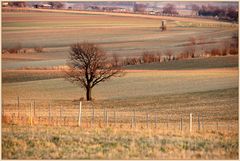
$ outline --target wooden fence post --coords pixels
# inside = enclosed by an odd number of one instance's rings
[[[106,108],[104,108],[104,114],[103,112],[104,121],[105,126],[106,124]]]
[[[200,131],[200,115],[198,113],[198,131]]]
[[[91,127],[95,126],[94,125],[94,116],[95,118],[94,114],[95,116],[94,106],[92,110],[92,114]]]
[[[157,128],[157,114],[155,114],[155,128]]]
[[[149,114],[147,112],[146,120],[147,124],[147,128],[149,128]]]
[[[167,131],[168,129],[169,124],[168,126],[169,123],[169,115],[167,113]]]
[[[114,124],[116,127],[116,111],[114,109]]]
[[[133,128],[133,123],[134,117],[131,117],[131,128]]]
[[[133,118],[134,116],[133,120],[134,118],[133,122],[134,120],[134,128],[136,128],[136,113],[134,108],[134,113]]]
[[[108,128],[108,111],[106,111],[106,125]]]
[[[229,116],[228,127],[228,131],[230,131],[231,118],[231,117],[230,113]]]
[[[34,115],[33,115],[35,118],[36,114],[35,108],[36,106],[35,99],[33,103]]]
[[[30,104],[30,115],[29,116],[30,126],[32,126],[32,101]]]
[[[49,103],[49,110],[48,108],[49,118],[48,119],[49,121],[48,122],[50,126],[51,120],[51,103]]]
[[[66,116],[64,116],[64,127],[66,124]]]
[[[62,104],[60,107],[60,121],[59,122],[61,126],[62,124],[61,125],[62,117]]]
[[[183,120],[181,115],[180,124],[180,129],[182,132],[183,126]]]
[[[190,134],[192,131],[192,113],[190,113],[189,128]]]
[[[18,118],[20,115],[20,99],[18,95],[17,99],[18,109]]]
[[[4,117],[4,101],[2,99],[2,117]]]
[[[82,113],[82,102],[80,100],[79,104],[79,108],[78,121],[78,127],[82,126],[81,125],[81,121]]]

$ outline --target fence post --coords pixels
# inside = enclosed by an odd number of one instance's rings
[[[198,113],[198,131],[200,131],[200,115]]]
[[[189,128],[190,134],[192,131],[192,113],[190,113]]]
[[[183,127],[182,129],[183,125],[183,120],[181,115],[180,124],[180,129],[182,132]]]
[[[51,121],[51,103],[49,103],[49,111],[48,109],[49,117],[49,122],[48,120],[50,126]]]
[[[32,126],[32,101],[30,104],[30,113],[29,118],[30,122],[30,126]]]
[[[134,123],[134,128],[136,128],[136,113],[134,108],[134,117],[133,115],[134,119],[133,117],[134,121],[133,119]]]
[[[149,114],[147,112],[146,120],[147,124],[147,128],[149,128]]]
[[[34,118],[36,114],[35,108],[36,107],[35,103],[36,105],[35,101],[35,99],[33,103],[34,115],[33,114]]]
[[[94,106],[93,109],[92,114],[91,127],[94,126],[94,116],[95,118],[94,114],[95,116]]]
[[[4,117],[4,101],[2,99],[2,117]]]
[[[116,111],[114,109],[114,124],[116,127]]]
[[[106,125],[108,128],[108,112],[106,110]]]
[[[168,125],[169,119],[169,115],[167,113],[167,131],[168,129]]]
[[[82,113],[82,102],[80,100],[79,104],[79,108],[78,121],[78,127],[82,126],[81,125],[81,121]]]
[[[17,99],[18,109],[18,118],[20,115],[20,99],[18,95]]]
[[[231,118],[231,115],[229,113],[229,118],[228,127],[228,131],[230,131]]]
[[[59,120],[60,124],[61,126],[62,124],[61,125],[62,115],[62,104],[60,107],[60,122]]]
[[[66,124],[66,115],[64,118],[64,127]]]
[[[157,128],[157,114],[155,114],[155,128]]]
[[[134,117],[131,117],[131,128],[133,128],[133,123]]]
[[[106,108],[104,108],[104,124],[106,124]]]

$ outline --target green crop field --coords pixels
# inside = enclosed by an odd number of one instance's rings
[[[176,56],[188,46],[190,37],[194,37],[196,41],[196,53],[201,54],[206,50],[224,47],[224,42],[231,39],[234,33],[238,33],[238,25],[209,19],[156,16],[135,14],[87,12],[83,11],[45,10],[27,9],[32,11],[14,9],[10,11],[2,11],[2,45],[3,49],[18,47],[25,49],[25,53],[2,53],[2,97],[3,103],[2,118],[2,159],[9,159],[239,159],[238,122],[239,86],[238,55],[188,59],[165,62],[124,66],[125,75],[121,77],[115,77],[94,87],[92,92],[93,102],[82,100],[82,118],[81,127],[77,127],[79,119],[79,102],[85,95],[84,89],[64,79],[63,68],[67,60],[71,44],[86,41],[96,43],[109,54],[117,54],[121,57],[139,56],[145,51],[157,51],[163,54],[170,48]],[[167,31],[161,32],[159,28],[162,20],[167,20]],[[193,131],[190,133],[190,114],[193,114]],[[133,128],[133,111],[136,112],[136,127]],[[44,50],[40,53],[33,50],[38,46]],[[107,124],[105,118],[106,110],[108,114]],[[34,113],[32,110],[34,101]],[[180,131],[180,123],[183,127]]]

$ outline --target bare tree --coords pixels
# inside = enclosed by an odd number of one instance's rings
[[[195,47],[197,43],[196,38],[194,37],[190,37],[189,40],[189,45],[186,49],[185,51],[187,52],[189,57],[192,58],[194,58],[195,57],[196,47]]]
[[[134,12],[144,13],[146,8],[146,5],[142,4],[136,4],[135,2],[134,7]]]
[[[27,6],[26,2],[16,1],[18,2],[8,2],[8,5],[14,7],[26,7]]]
[[[68,63],[69,69],[65,71],[66,75],[66,79],[73,83],[75,83],[79,85],[85,89],[86,93],[86,98],[88,101],[92,100],[91,92],[93,87],[101,82],[103,82],[110,79],[111,77],[116,76],[123,76],[123,71],[120,65],[116,64],[116,60],[110,59],[107,56],[103,49],[92,43],[89,43],[85,42],[83,43],[78,43],[71,45],[71,49],[69,58]]]
[[[169,49],[166,51],[165,50],[165,54],[168,61],[171,61],[173,56],[173,51]]]
[[[177,10],[175,5],[173,4],[167,3],[169,4],[166,4],[163,8],[163,14],[172,14],[170,15],[178,14]]]
[[[228,53],[230,48],[230,44],[231,44],[229,40],[224,40],[226,41],[222,41],[221,44],[221,54],[222,56],[226,56]]]
[[[64,7],[64,3],[60,2],[48,2],[48,4],[52,6],[53,9],[60,9]]]

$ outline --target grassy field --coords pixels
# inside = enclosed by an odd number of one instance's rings
[[[77,128],[72,128],[62,127],[61,129],[57,128],[40,126],[35,127],[9,126],[3,126],[2,131],[3,131],[2,140],[3,153],[2,158],[5,159],[83,159],[238,159],[238,136],[234,134],[211,133],[202,135],[198,134],[193,135],[183,134],[163,134],[151,130],[147,131],[137,130],[136,131],[105,129],[100,129],[84,130]]]
[[[3,159],[237,159],[239,154],[238,149],[238,88],[219,90],[181,94],[174,94],[132,98],[124,99],[111,99],[103,101],[83,102],[83,115],[81,128],[76,127],[77,118],[74,123],[67,121],[65,126],[48,126],[44,125],[44,116],[48,116],[47,107],[47,100],[36,100],[36,115],[42,117],[41,123],[35,122],[36,126],[16,125],[18,122],[11,123],[7,125],[3,124],[2,133],[2,152]],[[66,100],[53,100],[52,105],[52,112],[51,117],[56,118],[59,114],[59,104],[63,105],[64,109],[63,117],[77,117],[77,110],[76,103]],[[204,114],[204,131],[197,132],[197,114]],[[29,109],[27,100],[21,100],[21,117],[28,114],[24,111]],[[103,110],[105,107],[109,113],[109,128],[103,121]],[[136,128],[131,129],[131,118],[133,110],[136,110]],[[189,134],[189,113],[193,113],[193,132]],[[94,127],[90,127],[92,107],[95,107],[95,123]],[[15,110],[11,104],[4,105],[6,114]],[[149,128],[146,127],[145,116],[146,112],[150,114]],[[183,119],[183,132],[179,131],[179,125],[180,115]],[[117,111],[117,125],[113,120],[113,110]],[[154,116],[156,113],[158,117],[157,128],[154,128]],[[167,114],[169,116],[168,125],[166,125]],[[74,125],[74,127],[69,126]]]
[[[43,80],[57,78],[64,78],[64,72],[61,70],[55,70],[50,68],[59,67],[62,62],[57,60],[49,61],[50,60],[36,62],[32,61],[16,61],[10,60],[12,61],[7,61],[3,62],[3,66],[2,79],[3,83],[23,82],[30,81],[39,80]],[[238,68],[238,56],[227,56],[225,57],[214,57],[198,59],[181,60],[170,62],[156,63],[136,65],[130,65],[123,68],[126,70],[130,70],[130,72],[134,70],[186,70],[199,69],[197,70],[203,69],[226,68]]]
[[[204,69],[219,68],[238,67],[238,56],[229,56],[227,57],[214,57],[195,59],[190,59],[174,61],[159,63],[144,64],[138,65],[130,65],[125,67],[125,69],[132,70],[181,70],[185,69],[187,70]]]
[[[93,97],[97,99],[101,99],[124,98],[140,96],[150,96],[160,94],[166,94],[183,93],[199,91],[206,91],[210,90],[231,88],[238,87],[238,72],[237,68],[227,68],[225,69],[187,70],[159,71],[137,71],[127,72],[125,76],[120,78],[115,78],[107,82],[102,83],[93,90]],[[3,99],[8,99],[15,98],[18,96],[25,98],[58,99],[78,99],[85,96],[85,92],[77,86],[70,83],[62,78],[52,79],[32,81],[23,82],[5,83],[3,85]]]
[[[225,40],[229,40],[239,29],[230,23],[211,20],[184,18],[116,14],[72,11],[72,14],[54,10],[54,12],[2,12],[2,41],[3,48],[10,48],[19,45],[24,48],[31,48],[32,52],[17,54],[2,54],[2,96],[4,113],[2,131],[2,159],[9,159],[238,159],[239,155],[238,148],[239,113],[238,104],[238,56],[216,57],[137,65],[125,67],[126,76],[119,78],[114,78],[95,87],[92,92],[94,100],[91,102],[83,101],[82,118],[82,123],[80,128],[76,126],[78,122],[79,99],[85,96],[85,90],[64,80],[62,70],[55,70],[51,68],[64,65],[68,56],[69,45],[76,42],[88,41],[97,43],[109,53],[118,53],[121,57],[138,55],[147,50],[154,51],[164,51],[170,48],[176,55],[183,50],[191,37],[195,37],[201,45],[196,45],[196,51],[201,52],[206,49],[217,47]],[[35,100],[34,109],[33,126],[29,126],[30,104]],[[167,19],[168,30],[164,32],[159,31],[159,26],[162,19]],[[189,133],[189,113],[193,113],[193,132]],[[104,109],[108,111],[109,119],[109,126],[104,121],[103,115]],[[131,128],[134,110],[136,114],[136,128]],[[33,47],[43,47],[43,53],[33,52]],[[95,122],[92,122],[92,111],[94,107],[95,113]],[[183,122],[183,131],[179,130],[180,118]],[[149,129],[146,123],[146,114],[149,114]],[[18,109],[17,97],[21,98]],[[198,129],[199,115],[201,130]],[[49,108],[51,104],[51,108],[49,120]],[[114,111],[117,116],[115,122]]]

